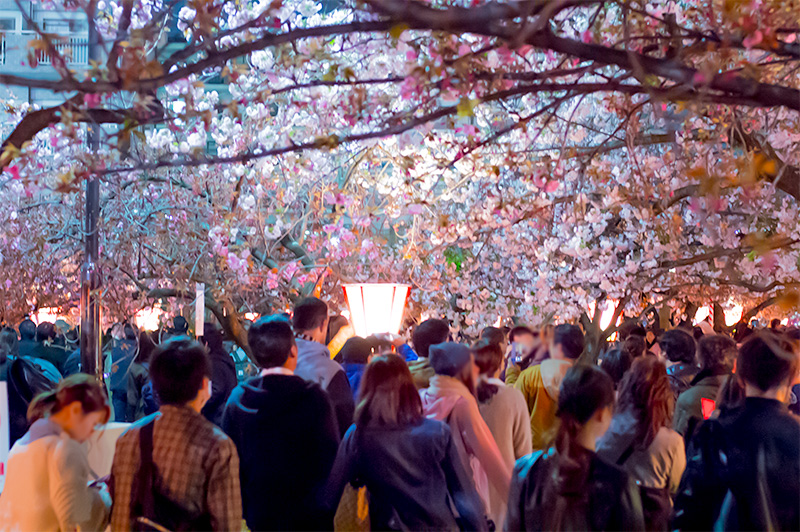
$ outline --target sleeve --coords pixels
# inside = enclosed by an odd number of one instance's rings
[[[516,364],[510,363],[506,370],[505,377],[505,381],[506,385],[511,386],[515,386],[519,379],[522,371],[520,367]]]
[[[397,354],[403,357],[406,362],[410,362],[418,360],[419,358],[412,348],[407,344],[403,344],[397,348]]]
[[[523,504],[523,484],[529,467],[527,463],[530,458],[523,458],[517,462],[514,468],[509,493],[505,526],[505,531],[516,531],[523,530],[523,514],[522,510]]]
[[[114,531],[131,530],[130,511],[132,496],[134,468],[138,468],[138,453],[133,457],[134,447],[139,448],[133,444],[138,443],[138,439],[131,436],[132,432],[125,432],[117,441],[111,471],[109,483],[109,489],[112,501],[112,508],[110,529]]]
[[[490,482],[500,494],[503,499],[507,499],[511,476],[511,470],[503,459],[495,440],[481,415],[476,402],[460,399],[453,410],[453,417],[458,418],[458,425],[463,431],[466,443],[478,459],[486,472]]]
[[[444,424],[443,428],[445,432],[444,443],[444,454],[441,464],[447,484],[448,490],[460,517],[464,522],[463,529],[469,530],[484,531],[489,528],[483,513],[483,503],[475,488],[473,480],[465,469],[457,450],[449,427]]]
[[[639,488],[632,477],[628,477],[627,485],[622,488],[619,501],[619,513],[618,522],[610,524],[610,529],[625,530],[645,530],[645,525],[644,516],[641,498],[641,493]]]
[[[355,406],[351,388],[346,375],[344,371],[337,371],[328,386],[327,391],[333,405],[339,427],[339,432],[341,436],[348,430],[353,421]]]
[[[687,465],[685,446],[683,439],[679,434],[675,434],[675,443],[672,448],[672,464],[669,472],[668,485],[670,493],[674,496],[677,493],[681,479]]]
[[[514,404],[513,439],[515,459],[524,457],[532,452],[532,438],[530,418],[524,396],[517,389],[513,390]]]
[[[676,402],[673,425],[673,429],[681,435],[685,436],[688,424],[688,413],[686,408],[684,404],[680,399]]]
[[[55,446],[48,458],[48,470],[51,502],[61,530],[68,531],[79,529],[101,510],[107,514],[107,509],[96,508],[103,503],[102,500],[93,496],[88,485],[89,470],[88,459],[85,453],[77,442],[70,440],[61,440]]]
[[[336,511],[346,485],[354,477],[355,459],[357,450],[355,447],[354,438],[355,426],[351,426],[340,445],[330,474],[324,488],[321,493],[321,506],[332,514]]]
[[[242,526],[242,499],[240,489],[239,461],[236,449],[232,441],[226,437],[217,444],[215,452],[209,454],[209,465],[208,485],[206,497],[207,505],[211,518],[211,523],[214,531],[227,531],[240,530]]]

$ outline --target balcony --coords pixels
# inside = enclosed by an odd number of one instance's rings
[[[7,32],[0,35],[0,63],[3,67],[4,73],[28,76],[37,79],[51,79],[55,74],[52,68],[52,59],[49,54],[41,50],[36,52],[37,68],[31,69],[28,51],[30,41],[39,38],[35,32],[27,31]],[[89,65],[88,34],[62,34],[59,40],[54,42],[55,47],[64,58],[67,66],[72,69],[81,70]]]
[[[56,50],[65,60],[67,65],[88,65],[88,36],[71,36],[64,38],[55,45]],[[40,65],[52,65],[51,58],[46,52],[39,51],[37,58]]]

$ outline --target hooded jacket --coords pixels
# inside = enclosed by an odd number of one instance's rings
[[[332,517],[318,501],[318,496],[329,475],[338,449],[339,433],[330,398],[319,386],[291,375],[268,375],[253,378],[237,386],[231,394],[224,411],[222,427],[236,445],[240,459],[240,476],[244,518],[251,530],[326,530],[332,528]]]
[[[71,530],[77,527],[87,530],[100,530],[104,528],[109,513],[110,499],[104,499],[99,490],[87,487],[90,473],[87,448],[71,438],[57,424],[45,419],[40,419],[34,423],[24,437],[15,443],[9,454],[4,492],[0,496],[0,530],[27,530],[46,531]]]
[[[522,372],[515,384],[515,388],[523,394],[529,410],[532,435],[532,449],[537,450],[542,450],[547,448],[553,436],[552,432],[556,424],[556,415],[558,403],[559,389],[562,381],[567,372],[574,365],[574,360],[548,359],[543,361],[540,365],[531,367]]]
[[[460,456],[466,470],[472,473],[476,488],[488,510],[489,500],[489,482],[497,490],[503,499],[507,498],[511,475],[511,469],[505,462],[491,432],[482,417],[476,400],[463,383],[452,377],[436,374],[431,380],[430,387],[420,392],[425,415],[430,419],[442,420],[449,425]]]
[[[355,407],[352,391],[347,377],[341,364],[331,359],[329,350],[325,345],[315,342],[297,338],[298,360],[294,374],[299,377],[309,382],[315,383],[328,393],[333,405],[338,425],[340,437],[344,434],[352,423]]]

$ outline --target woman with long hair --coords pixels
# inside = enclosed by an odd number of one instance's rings
[[[452,530],[460,527],[472,530],[486,530],[486,522],[482,512],[482,504],[469,475],[462,465],[448,426],[440,422],[424,418],[422,404],[411,374],[404,360],[394,354],[376,357],[368,366],[361,381],[360,400],[355,413],[355,421],[342,440],[326,491],[326,503],[333,508],[337,505],[347,482],[366,486],[370,495],[369,507],[371,528],[378,530]],[[450,501],[459,515],[453,516]]]
[[[7,475],[3,492],[0,496],[0,528],[10,530],[65,531],[102,529],[107,522],[110,500],[107,493],[89,486],[88,450],[82,444],[89,439],[97,426],[107,423],[111,413],[105,389],[92,377],[85,374],[77,374],[62,380],[56,389],[37,396],[29,407],[28,416],[32,424],[30,429],[11,449],[7,465]]]
[[[595,452],[596,441],[605,433],[611,422],[614,399],[613,382],[607,374],[595,366],[576,365],[567,372],[560,388],[557,414],[559,425],[551,448],[547,451],[541,451],[519,460],[515,466],[508,506],[506,530],[641,530],[644,526],[639,491],[633,479],[621,469],[599,457]]]
[[[597,452],[599,456],[625,469],[643,488],[643,498],[647,529],[666,529],[671,507],[670,495],[676,494],[686,463],[683,437],[672,429],[673,403],[674,398],[665,365],[653,357],[639,357],[621,382],[618,396],[617,411],[606,434],[598,441]]]

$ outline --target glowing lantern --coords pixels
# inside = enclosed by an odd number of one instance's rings
[[[158,330],[160,323],[160,319],[164,312],[162,309],[156,307],[139,310],[134,316],[134,321],[137,327],[141,330],[150,331],[154,331]]]
[[[366,283],[364,284],[344,284],[344,293],[349,308],[350,316],[356,335],[363,337],[378,333],[390,333],[397,334],[401,328],[403,314],[410,286],[401,284],[377,283]]]
[[[734,304],[731,309],[723,309],[725,322],[726,326],[731,326],[735,324],[742,319],[743,315],[743,309],[742,305],[738,304]]]

